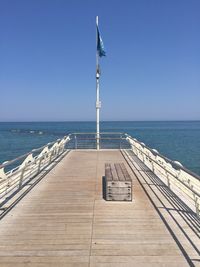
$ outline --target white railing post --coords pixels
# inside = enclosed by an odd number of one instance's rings
[[[61,150],[61,146],[59,145],[57,149],[57,156],[61,154],[60,152]]]
[[[50,153],[49,158],[49,164],[50,164],[52,160],[52,156],[54,152],[54,151],[53,149]]]
[[[39,159],[39,161],[37,173],[39,173],[40,172],[41,164],[42,161],[44,156],[42,155]]]
[[[131,146],[133,152],[147,167],[151,168],[153,173],[158,176],[161,180],[190,208],[196,213],[196,215],[200,217],[200,178],[198,175],[194,174],[182,166],[182,164],[176,161],[173,162],[165,157],[159,154],[158,150],[148,148],[147,146],[140,142],[135,139],[127,138]],[[149,167],[149,162],[152,164]],[[156,158],[154,156],[156,152]],[[148,158],[148,161],[145,159]]]
[[[52,161],[54,157],[61,155],[64,151],[66,143],[70,140],[69,136],[65,136],[62,140],[58,140],[54,142],[49,143],[46,145],[39,148],[33,150],[8,162],[7,161],[0,165],[0,179],[1,183],[0,194],[0,203],[9,195],[13,194],[16,190],[16,192],[23,187],[24,182],[34,177],[45,167],[49,165]],[[4,172],[5,167],[10,166],[15,163],[21,161],[23,162],[16,167],[9,171]],[[51,144],[52,150],[48,149]],[[34,152],[34,157],[32,156]]]
[[[19,190],[22,186],[23,182],[24,174],[27,164],[25,164],[23,168],[22,167],[19,181]]]

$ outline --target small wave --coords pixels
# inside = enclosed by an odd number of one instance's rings
[[[20,132],[20,129],[12,129],[11,132],[18,133],[16,132]]]
[[[28,134],[38,134],[41,135],[45,133],[42,131],[37,130],[23,129],[11,129],[10,131],[13,133]]]

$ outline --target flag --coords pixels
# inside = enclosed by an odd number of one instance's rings
[[[105,51],[103,42],[99,31],[98,26],[97,27],[97,50],[98,54],[100,57],[105,56],[106,56],[106,52]]]

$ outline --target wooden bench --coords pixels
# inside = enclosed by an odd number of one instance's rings
[[[105,187],[106,193],[105,191],[106,200],[111,201],[132,201],[132,181],[130,176],[124,164],[125,163],[116,163],[112,164],[106,163],[105,166]]]

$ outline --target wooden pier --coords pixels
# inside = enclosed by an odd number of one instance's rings
[[[199,236],[200,222],[188,208],[148,169],[136,158],[131,161],[125,152],[118,150],[72,150],[18,202],[0,221],[0,267],[37,267],[58,267],[62,266],[79,267],[100,267],[165,266],[200,266],[200,258],[199,254],[200,242]],[[102,178],[105,172],[104,167],[106,163],[124,162],[132,179],[133,202],[109,202],[104,200],[102,194]]]

